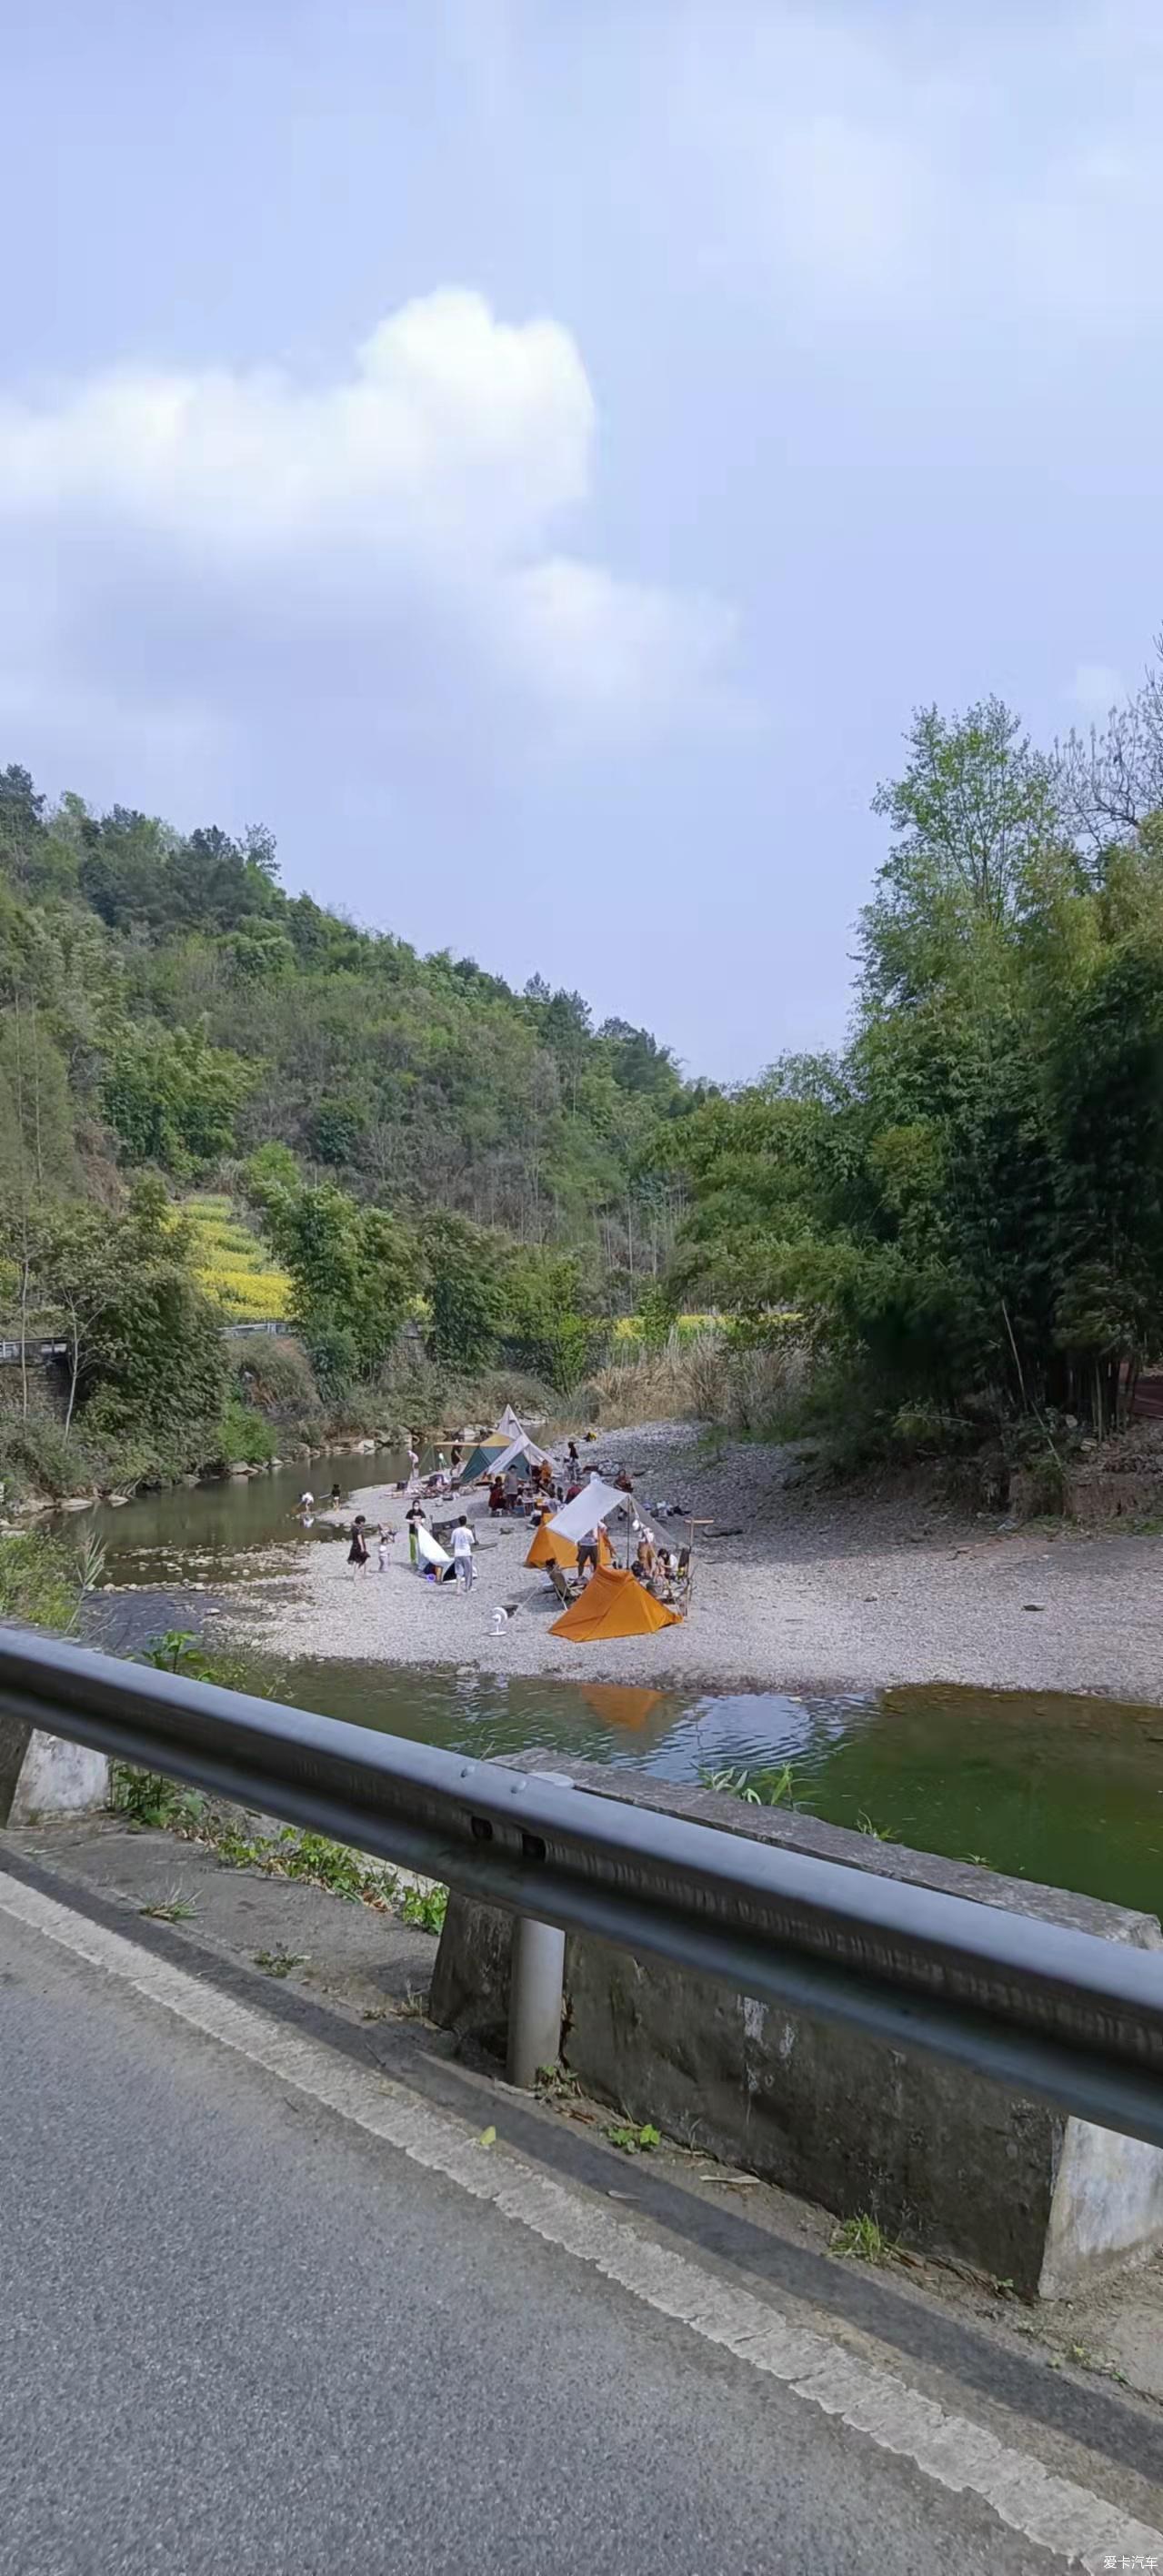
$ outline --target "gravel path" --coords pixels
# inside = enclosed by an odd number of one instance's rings
[[[730,1443],[713,1459],[686,1424],[649,1424],[602,1436],[602,1463],[626,1462],[635,1478],[635,1500],[656,1533],[676,1545],[686,1532],[653,1508],[669,1500],[714,1520],[724,1536],[698,1541],[693,1607],[687,1622],[649,1637],[581,1648],[549,1634],[557,1608],[544,1576],[524,1569],[529,1527],[489,1525],[482,1495],[468,1505],[481,1536],[472,1594],[426,1583],[408,1566],[401,1499],[383,1486],[350,1497],[351,1506],[398,1527],[396,1560],[382,1576],[374,1563],[356,1575],[340,1547],[304,1547],[293,1556],[291,1581],[245,1606],[246,1632],[287,1655],[476,1667],[493,1673],[691,1686],[856,1690],[935,1681],[1007,1689],[1092,1692],[1163,1703],[1163,1539],[1031,1529],[1013,1531],[911,1497],[827,1494],[805,1482],[790,1451]],[[491,1634],[495,1605],[519,1605],[500,1637]]]

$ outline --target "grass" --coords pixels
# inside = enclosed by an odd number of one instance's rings
[[[196,1905],[176,1891],[171,1897],[141,1906],[138,1911],[142,1917],[171,1924],[194,1919],[197,1911]]]
[[[397,1887],[395,1901],[396,1911],[405,1923],[437,1935],[443,1926],[447,1908],[448,1890],[442,1885],[423,1888],[410,1884]]]
[[[842,2257],[866,2262],[874,2266],[882,2266],[893,2260],[899,2252],[899,2241],[884,2234],[877,2220],[867,2213],[862,2213],[844,2220],[834,2232],[830,2241],[830,2251]]]
[[[201,1834],[206,1815],[206,1801],[202,1793],[160,1775],[113,1760],[110,1766],[109,1807],[133,1830],[165,1828],[192,1836]]]
[[[883,1842],[892,1842],[895,1838],[893,1829],[881,1825],[874,1821],[867,1811],[862,1809],[857,1814],[856,1829],[863,1836]]]
[[[770,1347],[744,1347],[719,1324],[688,1318],[659,1346],[644,1346],[640,1340],[615,1332],[611,1362],[593,1376],[593,1390],[603,1420],[626,1423],[655,1418],[677,1418],[715,1424],[723,1437],[767,1437],[802,1391],[806,1375],[806,1356],[794,1337],[794,1317],[787,1317],[788,1334]]]
[[[648,2122],[641,2125],[627,2124],[615,2124],[607,2127],[605,2134],[609,2142],[624,2153],[631,2154],[653,2151],[661,2142],[660,2132],[656,2126]]]
[[[288,1824],[273,1840],[249,1835],[235,1823],[216,1816],[203,1794],[158,1775],[115,1761],[111,1766],[109,1805],[134,1830],[165,1829],[209,1845],[223,1866],[256,1869],[265,1874],[315,1886],[351,1902],[364,1903],[434,1935],[443,1927],[448,1891],[443,1885],[420,1886],[403,1879],[389,1864],[369,1860],[347,1845]]]
[[[27,1531],[0,1538],[0,1617],[68,1633],[75,1624],[84,1589],[100,1575],[90,1548],[88,1569],[68,1541],[37,1531]]]
[[[724,1794],[734,1796],[747,1803],[772,1807],[785,1804],[793,1808],[795,1804],[795,1783],[792,1765],[786,1764],[777,1769],[772,1767],[750,1771],[744,1766],[704,1770],[698,1774],[700,1786]]]
[[[536,2069],[536,2088],[539,2095],[545,2100],[559,2100],[576,2097],[580,2090],[579,2079],[573,2071],[560,2064],[547,2064]]]
[[[281,1979],[291,1974],[293,1970],[308,1963],[306,1954],[295,1954],[280,1945],[272,1949],[260,1951],[253,1954],[254,1964],[266,1974]]]
[[[436,1935],[443,1927],[448,1890],[440,1884],[418,1885],[385,1862],[371,1860],[347,1845],[321,1834],[286,1824],[275,1838],[251,1836],[234,1817],[218,1814],[201,1792],[156,1773],[115,1761],[110,1766],[109,1806],[133,1830],[164,1829],[211,1846],[223,1866],[246,1868],[319,1887],[348,1900],[395,1913],[403,1922]],[[269,1697],[278,1689],[278,1674],[256,1667],[248,1658],[215,1655],[211,1662],[191,1632],[174,1629],[152,1638],[136,1659],[156,1669]]]

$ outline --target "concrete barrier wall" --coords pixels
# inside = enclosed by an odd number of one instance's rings
[[[925,2251],[968,2262],[1030,2294],[1054,2297],[1153,2248],[1163,2236],[1163,2153],[1002,2092],[959,2068],[893,2049],[825,2021],[737,1995],[716,1983],[579,1934],[567,1939],[564,2058],[586,2088],[622,2111],[848,2216],[865,2212]],[[1144,1947],[1163,1946],[1157,1919],[863,1837],[811,1818],[579,1763],[567,1767],[575,1782],[602,1795],[721,1826],[743,1835]],[[430,2005],[433,2019],[500,2051],[505,2043],[512,1918],[454,1897],[442,1933]],[[561,1756],[538,1753],[513,1767],[562,1769]]]
[[[45,1817],[84,1813],[105,1807],[108,1798],[109,1766],[106,1756],[6,1717],[0,1717],[0,1825],[17,1827]]]

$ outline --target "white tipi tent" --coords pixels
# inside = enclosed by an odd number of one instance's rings
[[[490,1463],[490,1472],[493,1476],[502,1475],[520,1457],[526,1457],[534,1466],[549,1462],[548,1454],[539,1448],[528,1434],[521,1432],[503,1453]]]

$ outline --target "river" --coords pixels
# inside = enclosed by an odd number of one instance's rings
[[[723,1768],[791,1765],[796,1804],[830,1821],[1158,1914],[1163,1898],[1163,1710],[1086,1697],[913,1688],[870,1695],[655,1691],[594,1683],[498,1678],[474,1670],[299,1661],[288,1683],[301,1705],[453,1750],[481,1755],[548,1746],[560,1753],[686,1780]],[[195,1627],[226,1586],[277,1577],[283,1552],[304,1543],[296,1505],[305,1483],[322,1497],[336,1481],[343,1493],[401,1471],[401,1464],[381,1456],[340,1456],[253,1479],[173,1490],[92,1515],[107,1550],[108,1590],[96,1602],[95,1632],[121,1648],[173,1623]],[[314,1523],[312,1543],[337,1544],[327,1524]]]

